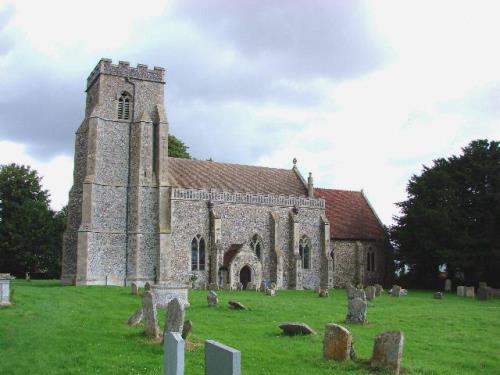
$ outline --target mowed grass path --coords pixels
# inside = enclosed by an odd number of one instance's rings
[[[161,345],[152,343],[142,335],[142,326],[128,327],[125,323],[132,312],[140,306],[140,297],[130,295],[130,288],[108,287],[61,287],[58,281],[14,281],[11,285],[15,290],[14,307],[0,309],[0,374],[162,374],[163,349]],[[185,317],[194,321],[194,330],[190,340],[202,345],[186,353],[186,375],[203,374],[204,351],[202,343],[206,339],[214,339],[242,351],[242,374],[366,374],[370,371],[360,363],[335,363],[322,360],[322,341],[325,324],[329,322],[344,324],[347,304],[345,290],[334,290],[329,298],[318,298],[313,291],[280,291],[275,298],[254,292],[219,292],[219,308],[207,308],[206,291],[191,291],[189,295],[191,305]],[[370,357],[374,338],[377,333],[390,330],[402,330],[405,335],[403,366],[407,374],[500,374],[500,299],[485,301],[461,298],[447,294],[443,300],[434,300],[430,291],[410,291],[409,295],[398,299],[385,295],[369,303],[368,314],[369,324],[363,326],[345,325],[353,333],[357,354],[362,360]],[[315,336],[285,337],[281,335],[278,324],[284,321],[299,321],[307,323],[319,333]],[[230,310],[226,302],[231,299],[237,299],[249,307],[249,311]],[[160,311],[160,322],[163,327],[165,313]]]

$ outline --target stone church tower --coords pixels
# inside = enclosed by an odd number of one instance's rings
[[[146,65],[130,66],[126,61],[114,66],[109,59],[101,59],[87,80],[85,117],[76,134],[74,181],[70,194],[68,210],[68,226],[64,241],[62,273],[62,282],[66,284],[92,285],[97,284],[125,285],[132,282],[142,283],[146,280],[160,281],[166,277],[160,272],[170,240],[169,195],[167,186],[168,126],[164,108],[164,68],[149,69]]]

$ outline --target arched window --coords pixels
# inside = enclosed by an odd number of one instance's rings
[[[130,117],[130,110],[131,98],[130,94],[124,91],[118,100],[118,119],[124,120],[128,120]]]
[[[250,245],[258,258],[261,260],[262,250],[262,241],[261,237],[257,234],[254,234],[252,237]]]
[[[197,235],[197,236],[193,238],[191,245],[191,271],[205,271],[205,240],[201,235]]]
[[[372,251],[372,247],[369,247],[368,251],[366,254],[366,266],[367,271],[375,271],[375,253],[376,252]]]
[[[310,269],[310,260],[311,244],[309,238],[306,236],[304,236],[300,239],[299,244],[299,253],[301,257],[302,261],[302,265],[303,269]]]

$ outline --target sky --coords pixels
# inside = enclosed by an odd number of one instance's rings
[[[166,68],[166,109],[171,132],[187,144],[193,158],[291,169],[294,157],[304,177],[312,171],[316,187],[364,191],[384,224],[390,225],[398,210],[394,203],[406,199],[406,185],[410,177],[437,158],[459,153],[473,139],[500,140],[500,50],[498,46],[500,1],[402,1],[310,0],[306,1],[212,0],[195,1],[129,0],[44,1],[0,0],[0,164],[14,163],[31,165],[43,178],[43,186],[50,191],[52,208],[59,209],[66,204],[72,181],[74,134],[83,119],[86,78],[101,57]]]

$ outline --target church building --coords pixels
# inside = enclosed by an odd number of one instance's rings
[[[311,174],[305,180],[299,171],[295,160],[289,169],[281,169],[168,157],[168,137],[169,127],[164,107],[165,72],[163,68],[148,69],[146,65],[131,66],[126,62],[113,63],[108,59],[101,59],[87,80],[85,117],[76,133],[74,179],[69,198],[67,230],[65,234],[62,267],[62,283],[77,285],[128,285],[134,281],[140,286],[148,282],[172,288],[200,287],[233,288],[240,282],[246,287],[259,286],[262,282],[275,283],[278,288],[301,289],[321,287],[342,287],[348,282],[368,284],[381,282],[385,272],[385,261],[381,243],[384,236],[383,226],[362,192],[315,188]]]

